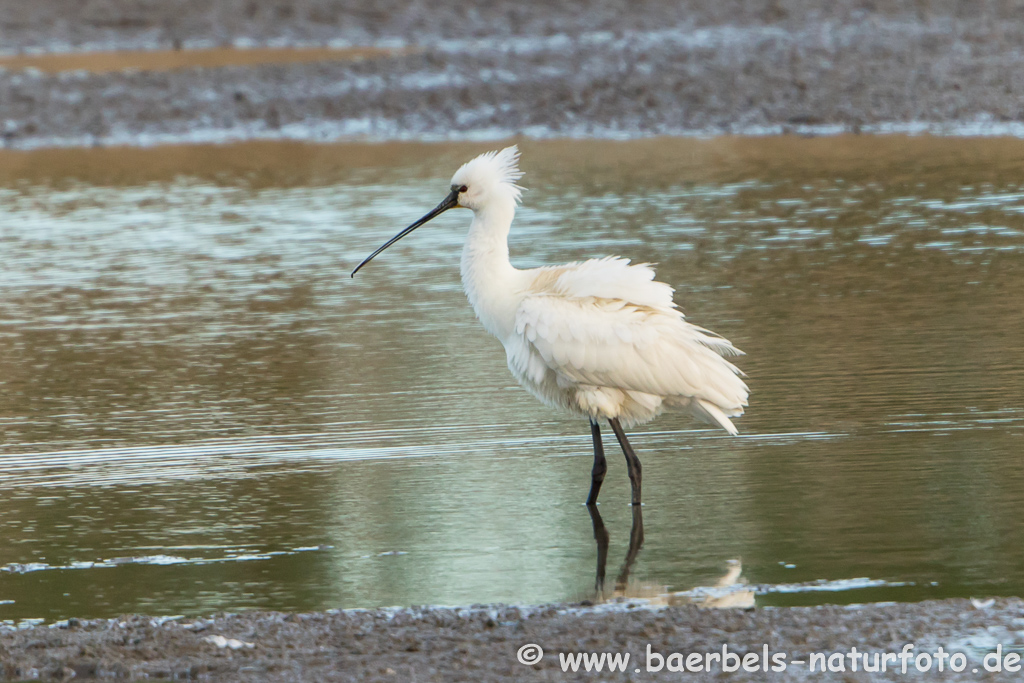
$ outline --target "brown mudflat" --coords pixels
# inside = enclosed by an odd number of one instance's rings
[[[36,69],[49,74],[71,71],[84,71],[94,73],[104,73],[130,71],[165,71],[198,68],[210,68],[339,61],[352,61],[394,55],[395,50],[369,47],[341,48],[312,48],[286,47],[282,48],[213,48],[209,49],[114,51],[26,54],[0,56],[0,67],[12,70]]]

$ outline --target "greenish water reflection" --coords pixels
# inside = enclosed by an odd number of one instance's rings
[[[452,169],[482,146],[259,144],[233,147],[5,153],[0,182],[0,384],[0,620],[276,609],[570,600],[592,597],[596,551],[591,520],[582,504],[590,478],[587,425],[550,413],[512,383],[501,347],[479,328],[460,291],[457,263],[466,216],[447,216],[396,247],[353,282],[346,272],[386,237],[436,203]],[[727,336],[745,350],[752,403],[735,440],[671,414],[636,432],[634,442],[645,465],[645,542],[630,576],[642,590],[710,585],[730,558],[739,558],[763,605],[1024,593],[1024,481],[1017,444],[1024,420],[1021,284],[1024,262],[1024,191],[1019,183],[1020,141],[844,138],[784,139],[524,144],[525,202],[513,231],[513,258],[524,266],[616,253],[655,263],[690,318]],[[625,552],[631,524],[625,466],[614,457],[600,508],[611,537],[609,575]],[[813,590],[814,584],[864,577],[875,581],[853,590]]]

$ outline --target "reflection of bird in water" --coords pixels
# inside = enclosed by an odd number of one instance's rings
[[[597,564],[595,588],[599,600],[608,600],[637,598],[650,605],[669,605],[692,604],[708,608],[751,608],[755,606],[755,593],[745,586],[746,582],[741,577],[743,564],[737,559],[727,560],[727,572],[718,579],[714,587],[696,587],[687,591],[666,592],[665,587],[631,582],[629,576],[644,542],[644,529],[641,506],[633,506],[632,523],[628,550],[611,593],[605,593],[606,568],[610,536],[597,506],[588,506],[597,548]]]
[[[613,596],[623,596],[627,586],[631,570],[644,543],[644,530],[641,506],[632,506],[632,523],[628,550],[615,583]],[[591,505],[586,507],[591,517],[595,539],[597,546],[597,570],[595,584],[595,588],[600,598],[604,598],[604,587],[607,558],[610,535],[607,530],[600,513],[596,505]]]
[[[755,604],[755,595],[754,591],[746,587],[746,580],[741,578],[742,570],[742,562],[737,559],[729,559],[727,563],[728,568],[725,574],[717,580],[714,587],[696,587],[687,591],[666,594],[662,597],[667,604],[686,604],[690,603],[709,608],[753,608]]]
[[[531,269],[517,269],[510,264],[507,240],[520,195],[517,147],[480,155],[462,166],[452,177],[450,192],[438,206],[392,238],[360,263],[352,275],[385,249],[440,214],[452,208],[469,208],[474,214],[462,254],[461,271],[464,289],[483,327],[504,344],[509,369],[521,385],[546,404],[590,420],[594,451],[592,483],[586,504],[595,505],[607,469],[598,422],[607,419],[624,453],[631,481],[633,506],[641,504],[641,465],[622,428],[650,421],[665,409],[679,409],[734,434],[738,433],[730,418],[742,414],[749,393],[738,368],[722,357],[741,354],[729,341],[686,321],[673,301],[673,288],[654,280],[654,270],[647,264],[630,265],[629,259],[611,257]]]

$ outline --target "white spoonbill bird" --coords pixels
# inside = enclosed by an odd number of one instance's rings
[[[738,432],[729,417],[741,416],[749,394],[740,370],[722,356],[742,354],[729,341],[685,320],[673,301],[673,287],[655,280],[649,264],[630,265],[629,259],[611,257],[530,269],[517,269],[510,263],[507,239],[521,193],[518,149],[514,146],[480,155],[465,164],[452,176],[450,192],[438,206],[395,236],[360,263],[351,276],[388,247],[448,209],[467,208],[474,213],[461,258],[461,277],[467,297],[483,327],[504,345],[510,372],[526,390],[548,405],[590,420],[594,451],[593,479],[586,505],[595,505],[607,468],[600,433],[600,420],[608,420],[624,453],[632,486],[632,505],[641,504],[641,465],[622,428],[650,421],[666,408],[683,410],[734,435]]]

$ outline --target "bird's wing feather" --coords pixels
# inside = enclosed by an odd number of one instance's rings
[[[560,273],[550,288],[551,293],[560,294],[568,298],[587,298],[620,299],[637,305],[674,310],[673,289],[670,285],[654,280],[655,273],[651,265],[646,263],[631,265],[630,260],[617,256],[585,261],[551,269]]]
[[[630,266],[625,259],[599,259],[538,273],[539,286],[521,302],[516,314],[515,333],[526,347],[563,380],[653,394],[665,397],[689,397],[711,401],[727,414],[739,414],[746,403],[747,389],[737,368],[720,355],[740,353],[729,342],[685,321],[672,302],[672,288],[653,280],[653,271],[646,265]]]

